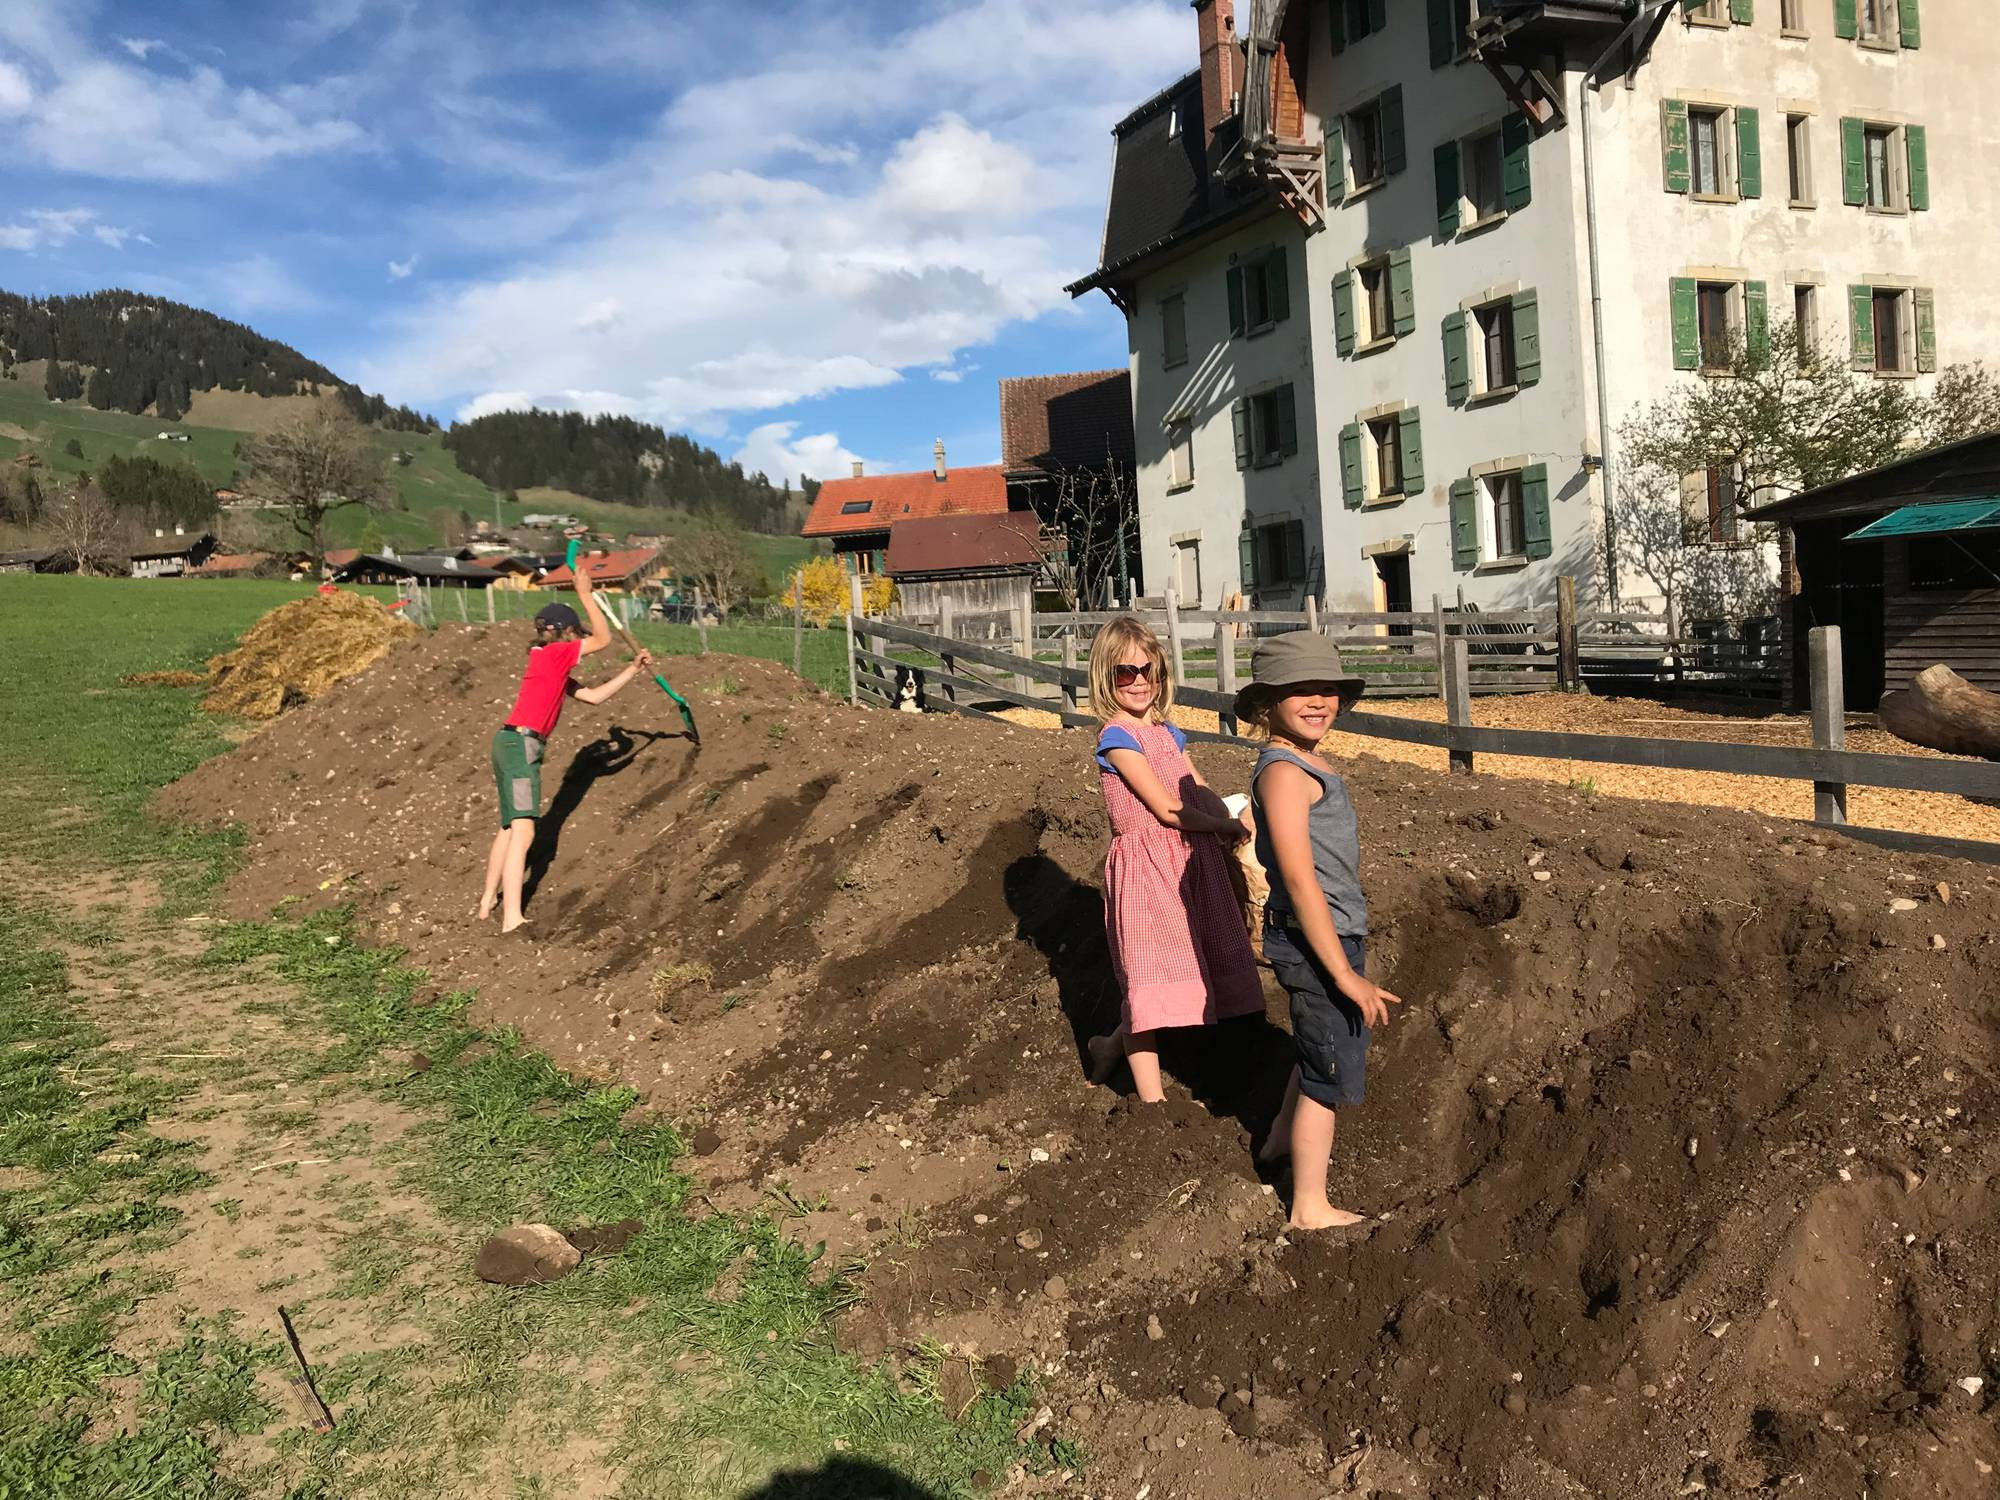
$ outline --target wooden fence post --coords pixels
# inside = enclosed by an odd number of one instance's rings
[[[858,678],[855,651],[854,615],[847,611],[843,616],[849,688],[849,705],[858,706]]]
[[[1581,687],[1581,675],[1575,580],[1571,575],[1560,575],[1557,580],[1557,633],[1558,685],[1564,691],[1575,691]]]
[[[1031,597],[1017,600],[1010,610],[1010,633],[1015,641],[1015,654],[1033,660],[1035,647],[1032,602]],[[1023,695],[1029,694],[1033,685],[1030,678],[1017,672],[1014,676],[1014,690]]]
[[[1446,641],[1445,614],[1442,595],[1434,592],[1433,601],[1434,645],[1436,656],[1440,698],[1449,699],[1446,684],[1448,655]]]
[[[1845,750],[1844,676],[1841,634],[1839,626],[1812,627],[1809,636],[1809,654],[1812,732],[1814,748],[1824,750]],[[1814,782],[1815,822],[1834,825],[1847,824],[1847,786],[1843,782]]]
[[[1170,669],[1176,685],[1185,683],[1184,660],[1179,618],[1179,601],[1176,589],[1169,588],[1165,591],[1164,602],[1170,654]]]
[[[794,611],[793,668],[795,675],[802,675],[803,627],[803,598],[802,577],[795,576],[793,585],[794,599]]]
[[[494,587],[490,586],[484,591],[487,615],[487,621],[489,625],[495,623]]]
[[[1237,690],[1237,665],[1235,657],[1234,626],[1223,619],[1223,612],[1218,611],[1215,633],[1216,691],[1224,696],[1233,696]],[[1234,715],[1225,712],[1218,716],[1223,733],[1237,734],[1238,728]]]
[[[1066,674],[1077,667],[1076,638],[1073,627],[1066,627],[1061,637],[1062,658],[1061,662]],[[1079,712],[1079,699],[1077,687],[1066,678],[1061,690],[1063,703],[1066,710],[1072,713]]]
[[[1666,602],[1664,614],[1664,627],[1668,650],[1671,654],[1673,665],[1672,670],[1676,689],[1682,685],[1684,670],[1684,655],[1680,647],[1680,626],[1677,602],[1671,599]]]
[[[1444,677],[1447,722],[1454,726],[1471,727],[1468,643],[1462,639],[1451,640],[1445,659]],[[1473,756],[1470,750],[1451,749],[1449,753],[1450,771],[1455,774],[1472,774]]]
[[[1307,630],[1316,634],[1321,631],[1321,623],[1317,601],[1313,596],[1309,595],[1304,600],[1304,611],[1307,617]]]
[[[939,593],[939,616],[937,633],[948,640],[953,639],[954,609],[947,587],[941,587]],[[956,674],[956,657],[948,651],[938,653],[943,670],[947,674]],[[957,699],[955,686],[948,683],[943,685],[943,692],[948,701],[955,703]]]
[[[708,637],[705,616],[705,603],[702,590],[698,584],[694,589],[693,607],[699,642],[699,654],[705,656],[708,652]]]

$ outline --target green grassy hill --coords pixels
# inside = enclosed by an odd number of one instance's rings
[[[0,464],[29,451],[51,472],[65,477],[88,471],[111,456],[144,454],[192,465],[217,487],[228,485],[240,470],[235,445],[253,434],[258,403],[253,398],[237,398],[231,409],[247,413],[244,427],[201,426],[47,400],[39,381],[0,379]],[[386,459],[400,451],[412,454],[411,463],[389,467],[398,504],[376,518],[386,542],[405,552],[439,544],[444,524],[460,514],[510,527],[531,512],[572,512],[600,531],[613,535],[671,533],[684,516],[678,512],[603,502],[556,489],[527,489],[512,503],[462,471],[439,435],[383,431],[374,436]],[[749,534],[747,544],[774,586],[811,551],[811,544],[798,537]],[[345,510],[333,517],[332,544],[352,546],[361,541],[371,518],[357,510]],[[188,432],[187,444],[159,440],[162,430]],[[72,440],[82,448],[81,459],[65,450]]]

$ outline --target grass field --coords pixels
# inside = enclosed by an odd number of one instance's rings
[[[127,673],[197,665],[293,587],[258,583],[171,584],[0,578],[1,683],[13,711],[0,735],[0,837],[12,876],[0,901],[0,1444],[0,1496],[219,1497],[587,1496],[859,1499],[970,1496],[1030,1454],[1012,1436],[1036,1398],[1028,1377],[948,1414],[936,1398],[944,1349],[913,1351],[895,1368],[862,1369],[831,1346],[829,1320],[853,1297],[848,1272],[788,1236],[785,1202],[753,1217],[694,1211],[674,1123],[634,1112],[628,1090],[567,1077],[546,1058],[468,1023],[469,995],[428,996],[426,976],[355,942],[339,914],[224,925],[203,913],[234,840],[160,825],[145,813],[151,790],[226,746],[241,728],[198,714],[195,690],[122,685]],[[481,1285],[468,1272],[480,1236],[513,1219],[607,1223],[629,1215],[646,1225],[639,1239],[551,1286],[510,1292]],[[292,1311],[337,1424],[329,1436],[307,1436],[293,1408],[277,1303]]]

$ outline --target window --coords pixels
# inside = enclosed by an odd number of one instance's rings
[[[1391,304],[1391,281],[1387,259],[1358,267],[1355,272],[1356,288],[1363,315],[1364,342],[1371,343],[1395,338],[1393,310]]]
[[[1259,261],[1245,267],[1243,277],[1245,318],[1250,331],[1270,326],[1275,320],[1272,315],[1270,282],[1268,262]]]
[[[856,515],[868,513],[872,508],[872,501],[865,500],[843,502],[840,509],[840,515]]]
[[[1258,526],[1253,533],[1256,583],[1258,587],[1293,585],[1306,580],[1307,564],[1304,528],[1302,520],[1290,520]]]
[[[1402,88],[1398,84],[1346,112],[1329,114],[1325,120],[1324,161],[1329,201],[1337,201],[1374,187],[1406,169],[1407,145]]]
[[[1928,210],[1930,201],[1927,132],[1924,127],[1842,118],[1841,129],[1844,202],[1878,212],[1898,213]]]
[[[1350,43],[1367,35],[1370,29],[1368,0],[1338,0],[1345,35]]]
[[[1864,41],[1894,42],[1899,32],[1896,0],[1858,0],[1859,37]]]
[[[1467,140],[1463,145],[1464,177],[1463,195],[1471,214],[1469,226],[1480,224],[1505,212],[1507,207],[1504,174],[1505,154],[1500,130],[1496,129]]]
[[[2000,537],[1989,532],[1944,536],[1911,537],[1908,542],[1909,585],[1914,590],[1992,590],[2000,587]]]
[[[1912,367],[1905,362],[1904,342],[1907,324],[1904,309],[1907,293],[1900,290],[1877,288],[1872,292],[1872,323],[1875,371],[1883,373],[1905,373]]]
[[[1737,479],[1732,467],[1712,466],[1690,476],[1684,485],[1684,538],[1689,544],[1733,545],[1740,540],[1740,511]]]
[[[1810,206],[1813,202],[1810,151],[1810,117],[1799,113],[1786,116],[1786,131],[1789,202],[1794,206]]]
[[[1793,315],[1798,354],[1803,358],[1811,354],[1818,344],[1818,288],[1810,284],[1796,284],[1793,289],[1794,302]]]
[[[1283,444],[1281,436],[1278,392],[1270,391],[1251,397],[1249,403],[1253,464],[1273,463],[1283,456]]]
[[[1298,452],[1295,387],[1289,383],[1236,400],[1231,406],[1237,469],[1245,469],[1275,464]]]
[[[1781,31],[1786,35],[1803,36],[1807,34],[1806,19],[1806,0],[1781,0]]]
[[[1400,452],[1400,423],[1394,414],[1366,423],[1373,480],[1372,497],[1379,499],[1401,496],[1405,491]]]
[[[1703,196],[1723,196],[1727,191],[1727,166],[1725,136],[1725,111],[1692,107],[1689,112],[1690,147],[1692,174],[1692,193]]]
[[[1898,376],[1935,373],[1938,367],[1936,300],[1932,289],[1855,285],[1848,290],[1852,369]]]
[[[1701,21],[1719,25],[1729,24],[1729,16],[1725,0],[1688,0],[1686,7],[1686,16],[1693,21]]]
[[[1169,461],[1169,488],[1181,488],[1193,483],[1192,447],[1192,422],[1184,418],[1168,423],[1166,427]]]
[[[1187,354],[1184,293],[1174,293],[1162,299],[1160,305],[1164,367],[1171,368],[1186,362]]]
[[[1515,328],[1513,304],[1509,301],[1496,303],[1476,309],[1473,315],[1478,331],[1480,354],[1475,369],[1477,393],[1484,394],[1505,390],[1516,385]]]
[[[1382,101],[1378,99],[1346,116],[1346,138],[1348,143],[1350,189],[1358,189],[1379,183],[1386,178],[1386,161],[1384,153],[1384,126]]]
[[[1491,560],[1501,561],[1525,558],[1526,552],[1525,517],[1521,472],[1515,471],[1488,476],[1484,483],[1487,500],[1487,534],[1489,541],[1488,554]]]
[[[1727,369],[1731,363],[1731,309],[1733,288],[1730,284],[1702,282],[1697,284],[1696,295],[1697,323],[1701,365],[1707,369]]]
[[[1867,206],[1878,209],[1896,208],[1891,168],[1891,152],[1894,132],[1887,127],[1869,126],[1864,129],[1864,152],[1867,192]]]
[[[1198,606],[1202,595],[1199,539],[1176,542],[1173,571],[1174,585],[1181,607]]]
[[[1273,246],[1233,256],[1226,273],[1228,309],[1232,336],[1255,336],[1286,320],[1289,315],[1288,258],[1284,246]],[[1185,358],[1185,334],[1183,313],[1182,347]]]

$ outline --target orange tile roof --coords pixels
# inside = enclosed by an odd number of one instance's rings
[[[1004,469],[997,465],[951,468],[942,482],[930,471],[829,480],[822,484],[801,534],[807,537],[829,537],[861,532],[886,531],[896,522],[950,514],[1001,514],[1009,509]]]
[[[658,549],[631,549],[611,552],[603,555],[586,554],[580,559],[594,584],[624,584],[635,575],[646,572],[659,558]],[[540,580],[544,588],[568,588],[574,586],[574,576],[566,565],[551,570]]]

